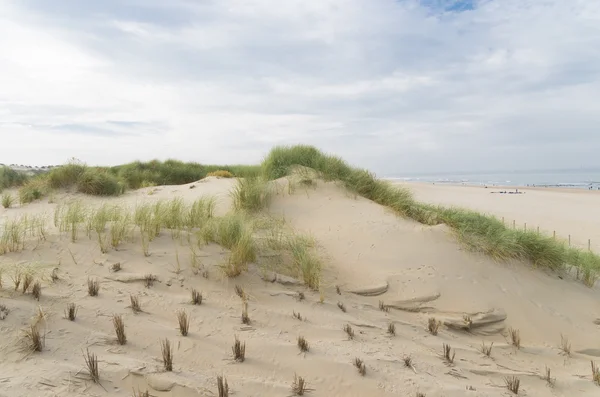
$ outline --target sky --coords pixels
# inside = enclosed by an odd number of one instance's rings
[[[110,165],[139,160],[173,158],[204,163],[258,163],[274,145],[310,144],[384,176],[425,172],[600,167],[600,0],[110,0],[96,1],[0,0],[0,163],[38,165],[61,164],[74,157],[92,165]]]

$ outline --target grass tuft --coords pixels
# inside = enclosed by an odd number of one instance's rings
[[[389,307],[385,305],[384,301],[381,301],[380,299],[379,304],[379,309],[384,312],[389,312]]]
[[[157,277],[155,275],[151,274],[146,274],[144,277],[144,284],[146,288],[149,288],[153,286],[155,281],[157,281]]]
[[[99,373],[98,361],[97,356],[89,351],[87,348],[84,354],[84,358],[89,375],[91,379],[94,383],[99,383],[100,378]]]
[[[187,314],[188,313],[183,310],[177,311],[177,315],[178,321],[180,334],[183,336],[187,336],[189,330],[190,320]]]
[[[311,390],[307,388],[307,384],[304,378],[300,377],[295,374],[294,376],[294,380],[291,387],[293,395],[295,395],[299,396],[303,395],[307,392]]]
[[[14,204],[15,200],[13,196],[9,193],[4,193],[1,198],[1,203],[3,207],[3,208],[7,209],[11,207]]]
[[[132,309],[132,311],[136,314],[142,312],[141,305],[139,301],[139,297],[131,295],[130,296],[130,305]]]
[[[161,350],[162,354],[163,366],[165,371],[169,372],[173,371],[173,351],[172,346],[169,340],[165,339],[161,341]]]
[[[561,334],[561,343],[560,348],[563,354],[569,357],[571,356],[571,344],[568,338]]]
[[[452,351],[451,346],[447,344],[443,344],[443,352],[442,356],[445,361],[449,364],[453,364],[454,363],[455,355],[455,351]]]
[[[257,212],[265,208],[269,205],[272,195],[272,190],[267,180],[261,177],[252,177],[248,178],[238,179],[236,187],[233,189],[232,194],[234,209],[238,211]]]
[[[134,389],[133,392],[133,397],[150,397],[149,391],[147,390],[145,391],[141,391],[138,387],[137,393]]]
[[[349,324],[345,324],[343,328],[344,331],[347,335],[350,340],[353,340],[355,336],[354,330],[352,328]]]
[[[387,332],[389,335],[394,336],[396,335],[396,328],[394,323],[389,323],[388,325]]]
[[[340,310],[345,313],[347,311],[345,306],[342,302],[338,302],[337,305]]]
[[[403,360],[404,364],[405,367],[410,368],[414,368],[413,365],[413,361],[411,356],[409,354],[408,356],[404,356]]]
[[[32,324],[25,332],[25,336],[28,341],[28,345],[30,350],[36,352],[42,352],[45,346],[45,335],[41,334],[37,326]]]
[[[243,325],[244,324],[249,325],[251,321],[249,317],[248,310],[248,305],[247,301],[243,301],[242,313],[241,317]]]
[[[229,397],[229,387],[226,379],[222,376],[218,376],[217,379],[218,393],[218,397]]]
[[[596,365],[594,361],[591,361],[592,379],[594,383],[598,386],[600,386],[600,368]]]
[[[301,313],[293,311],[293,317],[300,321],[303,321],[304,319],[302,315],[301,314]]]
[[[303,336],[299,336],[297,340],[297,345],[300,350],[300,351],[304,353],[309,351],[309,345],[305,338]]]
[[[32,291],[32,296],[38,301],[40,300],[41,294],[41,285],[39,281],[37,281],[33,284]]]
[[[427,328],[430,334],[435,336],[438,335],[438,331],[441,324],[441,322],[436,319],[437,318],[431,317],[428,321],[428,326]]]
[[[493,348],[493,341],[489,346],[484,343],[486,342],[482,342],[482,344],[479,349],[479,351],[483,354],[488,357],[491,357],[491,353]]]
[[[510,391],[515,394],[518,394],[520,386],[520,379],[514,376],[510,376],[512,377],[507,377],[503,380],[505,380],[506,388]]]
[[[77,307],[75,303],[70,303],[67,305],[67,309],[65,311],[65,318],[70,320],[71,321],[75,321],[77,314]]]
[[[95,279],[93,280],[88,278],[88,295],[91,296],[98,296],[99,290],[99,283],[97,279]]]
[[[543,378],[547,383],[548,386],[552,388],[555,386],[556,382],[556,378],[554,378],[551,376],[551,372],[550,368],[546,367],[545,370],[545,374]]]
[[[365,376],[366,374],[366,366],[363,360],[357,357],[356,357],[354,361],[354,365],[357,369],[359,373],[361,376]]]
[[[520,334],[519,330],[511,328],[508,330],[511,341],[511,344],[518,349],[522,348],[521,347],[521,341]]]
[[[30,286],[33,281],[33,275],[28,273],[27,272],[23,278],[22,291],[23,294],[27,293],[28,290]]]
[[[240,362],[244,362],[245,360],[245,343],[241,343],[236,335],[234,345],[232,346],[232,350],[234,358],[235,361]]]
[[[195,289],[192,289],[191,292],[191,301],[193,305],[201,305],[203,300],[203,296],[201,292],[199,292]]]
[[[121,315],[117,315],[115,314],[112,318],[113,324],[117,338],[117,342],[121,345],[125,345],[127,341],[126,335],[125,332],[125,327],[123,319]]]

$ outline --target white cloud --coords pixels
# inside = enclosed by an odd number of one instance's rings
[[[600,35],[600,3],[593,0],[487,0],[458,2],[449,0],[321,0],[299,1],[252,0],[172,1],[108,0],[101,2],[82,2],[31,0],[0,0],[0,163],[59,163],[74,155],[90,163],[111,164],[139,159],[172,157],[203,162],[258,162],[273,144],[312,143],[380,173],[444,170],[600,166],[600,135],[595,129],[600,123]]]

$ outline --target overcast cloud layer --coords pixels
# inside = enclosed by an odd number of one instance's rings
[[[256,163],[276,144],[310,143],[384,175],[401,173],[470,170],[566,168],[600,166],[600,0],[583,0],[115,0],[90,1],[0,0],[0,162],[38,165],[62,163],[73,156],[92,164],[115,164],[139,159],[172,158],[210,163]]]

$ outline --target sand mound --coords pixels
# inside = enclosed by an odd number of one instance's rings
[[[288,396],[295,373],[305,378],[313,396],[413,396],[419,391],[429,396],[506,396],[505,376],[519,376],[522,387],[520,394],[532,396],[595,395],[600,389],[592,383],[589,360],[597,355],[598,291],[530,268],[525,263],[502,264],[462,251],[444,227],[427,227],[401,219],[382,207],[348,193],[333,183],[301,183],[295,190],[283,188],[287,182],[281,179],[269,212],[284,219],[295,231],[312,235],[325,264],[321,291],[308,290],[301,281],[257,263],[235,279],[224,278],[220,269],[230,251],[213,243],[189,251],[190,240],[164,230],[151,243],[147,257],[137,236],[102,254],[97,241],[82,234],[76,241],[49,224],[45,240],[29,239],[24,250],[0,256],[0,267],[4,270],[0,290],[0,376],[1,396],[68,396],[97,395],[132,396],[132,389],[148,390],[153,396],[217,396],[217,376],[225,375],[233,396]],[[217,215],[226,213],[232,204],[229,194],[235,180],[208,178],[195,184],[141,189],[116,199],[99,199],[64,193],[56,196],[56,203],[41,202],[0,212],[0,220],[12,219],[26,213],[51,216],[57,204],[78,197],[92,207],[111,202],[133,207],[138,203],[181,197],[188,203],[209,194],[218,197]],[[40,301],[14,287],[18,269],[30,271],[42,285]],[[23,332],[33,323],[46,336],[43,352],[29,352]],[[88,350],[98,356],[100,384],[91,381],[81,352]],[[127,338],[126,345],[117,344],[112,322],[114,314],[123,316]],[[160,341],[169,340],[173,348],[173,372],[164,371]],[[247,346],[244,363],[233,361],[232,346],[236,337]],[[177,312],[184,310],[191,319],[187,337],[179,334]],[[569,337],[574,347],[570,358],[564,357],[559,348],[561,333]],[[443,342],[451,345],[457,356],[451,365],[440,359]],[[507,327],[520,329],[521,350],[510,346]],[[426,329],[430,316],[442,322],[437,337],[429,334]],[[547,365],[557,379],[555,388],[548,388],[542,376]],[[243,305],[235,286],[244,288],[249,321],[242,322]],[[68,303],[75,303],[78,310],[75,322],[63,318]],[[99,281],[99,296],[88,296],[88,280]],[[357,357],[365,361],[367,374],[361,377],[353,363]],[[495,345],[489,359],[478,350],[482,342]],[[306,337],[310,351],[299,354],[297,337]],[[202,305],[192,305],[191,290],[202,292]],[[141,311],[133,312],[131,297],[139,299]],[[395,325],[395,336],[388,334],[389,325]],[[404,365],[406,356],[412,357],[411,367]],[[342,328],[351,326],[353,339]]]

